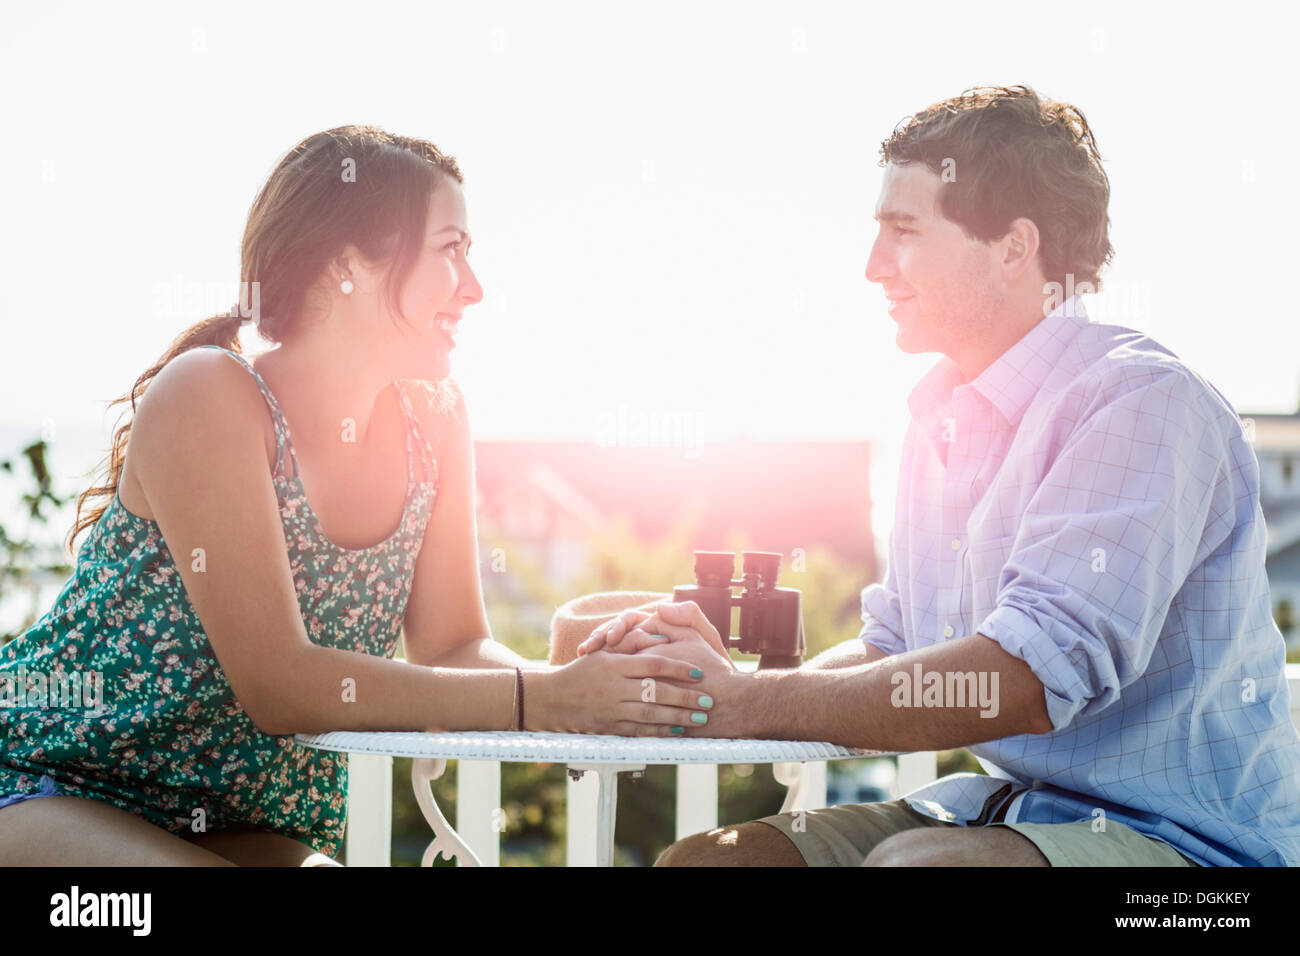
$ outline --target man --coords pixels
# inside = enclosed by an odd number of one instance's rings
[[[1135,331],[1089,323],[1075,292],[1096,289],[1112,251],[1107,234],[1109,185],[1089,126],[1079,110],[1015,87],[975,89],[911,116],[882,146],[883,185],[876,216],[881,225],[865,274],[886,291],[901,350],[945,355],[912,392],[886,580],[864,589],[862,634],[794,671],[738,674],[723,657],[718,636],[693,604],[663,605],[651,618],[633,611],[593,635],[585,649],[636,651],[657,646],[699,661],[716,704],[698,734],[820,740],[898,751],[969,747],[989,775],[954,774],[894,801],[773,816],[688,837],[665,850],[660,865],[1300,865],[1300,739],[1290,722],[1282,637],[1271,619],[1256,459],[1238,418],[1224,397],[1166,349]]]

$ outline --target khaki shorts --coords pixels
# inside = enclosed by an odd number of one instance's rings
[[[776,827],[796,845],[808,866],[859,866],[876,844],[903,830],[925,827],[956,827],[960,825],[936,820],[919,813],[901,800],[887,802],[847,805],[804,811],[802,818],[790,812],[763,817],[756,821]],[[1125,825],[1112,820],[1106,821],[1104,832],[1094,832],[1090,818],[1068,823],[992,823],[988,825],[1009,827],[1029,839],[1053,866],[1199,866],[1167,843],[1146,836]]]

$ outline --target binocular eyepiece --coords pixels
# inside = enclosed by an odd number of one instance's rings
[[[699,605],[728,648],[760,654],[759,669],[798,668],[806,652],[801,612],[801,595],[797,589],[777,587],[782,554],[766,552],[742,552],[742,578],[733,579],[736,553],[696,551],[694,565],[696,584],[674,587],[674,602],[693,601]],[[739,636],[732,637],[731,632],[732,607],[740,607]],[[742,588],[741,595],[733,595],[732,588]]]
[[[749,584],[752,576],[755,582],[754,587],[775,588],[783,555],[779,553],[757,552],[742,552],[742,580],[732,581],[735,563],[735,553],[696,551],[694,567],[697,584],[701,586],[743,586]]]

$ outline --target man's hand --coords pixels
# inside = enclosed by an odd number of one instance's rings
[[[633,609],[629,609],[594,630],[577,648],[577,655],[582,656],[602,649],[618,653],[636,653],[642,647],[624,644],[623,639],[627,633],[652,616],[650,612]],[[662,639],[649,638],[644,646],[651,646],[655,643],[662,643]]]
[[[630,609],[598,629],[577,649],[580,656],[598,649],[629,654],[669,645],[676,651],[680,642],[702,641],[725,665],[728,670],[734,671],[735,667],[719,634],[695,602],[688,601],[680,603],[661,602],[652,613]]]
[[[738,671],[723,645],[719,635],[694,601],[680,604],[663,604],[635,630],[654,628],[667,638],[637,654],[636,658],[663,657],[688,661],[699,668],[716,702],[704,721],[687,726],[687,732],[694,736],[729,738],[752,736],[749,709],[750,676]],[[632,632],[622,643],[637,639]]]

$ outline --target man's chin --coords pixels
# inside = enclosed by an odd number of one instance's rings
[[[900,351],[909,354],[915,354],[939,351],[938,347],[924,336],[905,326],[900,326],[896,333],[896,344]]]

